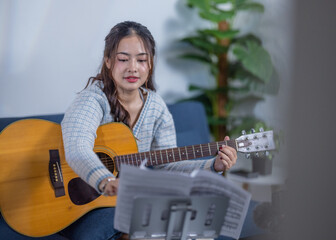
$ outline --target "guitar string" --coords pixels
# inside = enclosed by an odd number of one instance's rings
[[[162,150],[150,151],[152,152],[136,153],[132,154],[122,155],[125,159],[124,161],[120,159],[119,160],[120,163],[125,163],[131,161],[131,165],[139,165],[140,159],[144,159],[142,155],[146,158],[150,158],[151,165],[154,157],[159,158],[159,160],[162,164],[167,163],[174,161],[178,161],[199,158],[203,156],[210,156],[217,152],[217,142],[213,143],[190,146]],[[105,166],[109,168],[109,166],[113,168],[115,164],[112,159],[112,158],[106,155],[108,157],[100,158]],[[225,145],[230,145],[231,142],[218,142],[219,146],[225,143]],[[191,158],[189,156],[191,155],[195,155]],[[198,150],[195,152],[195,148]],[[169,155],[168,152],[172,152]],[[210,152],[209,149],[209,144],[210,146]],[[121,156],[116,156],[118,157],[120,158]],[[204,150],[201,148],[205,148]],[[163,151],[163,156],[162,154]],[[168,160],[167,158],[168,155]]]

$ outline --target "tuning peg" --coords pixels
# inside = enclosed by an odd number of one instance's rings
[[[263,127],[260,127],[259,130],[259,132],[264,132],[264,131]]]
[[[243,129],[241,133],[243,134],[241,135],[246,135],[246,131],[244,130]]]
[[[249,131],[251,131],[251,133],[255,133],[255,129],[253,128]]]
[[[250,154],[249,154],[247,154],[245,155],[248,160],[251,156]]]

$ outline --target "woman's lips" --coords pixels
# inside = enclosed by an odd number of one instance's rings
[[[131,83],[137,82],[139,79],[139,77],[131,76],[127,76],[129,77],[125,77],[126,80]]]

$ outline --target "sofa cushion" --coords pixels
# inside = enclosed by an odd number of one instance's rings
[[[52,115],[42,115],[34,116],[18,117],[0,118],[0,131],[1,131],[8,125],[16,121],[24,119],[31,119],[31,118],[48,120],[53,122],[60,123],[61,123],[62,120],[64,116],[64,114],[54,114]]]

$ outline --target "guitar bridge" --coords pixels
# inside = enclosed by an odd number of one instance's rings
[[[58,150],[49,150],[49,154],[50,158],[49,163],[49,176],[53,187],[55,192],[55,197],[60,197],[65,195],[65,191],[64,186],[62,173],[60,161],[59,152]]]

